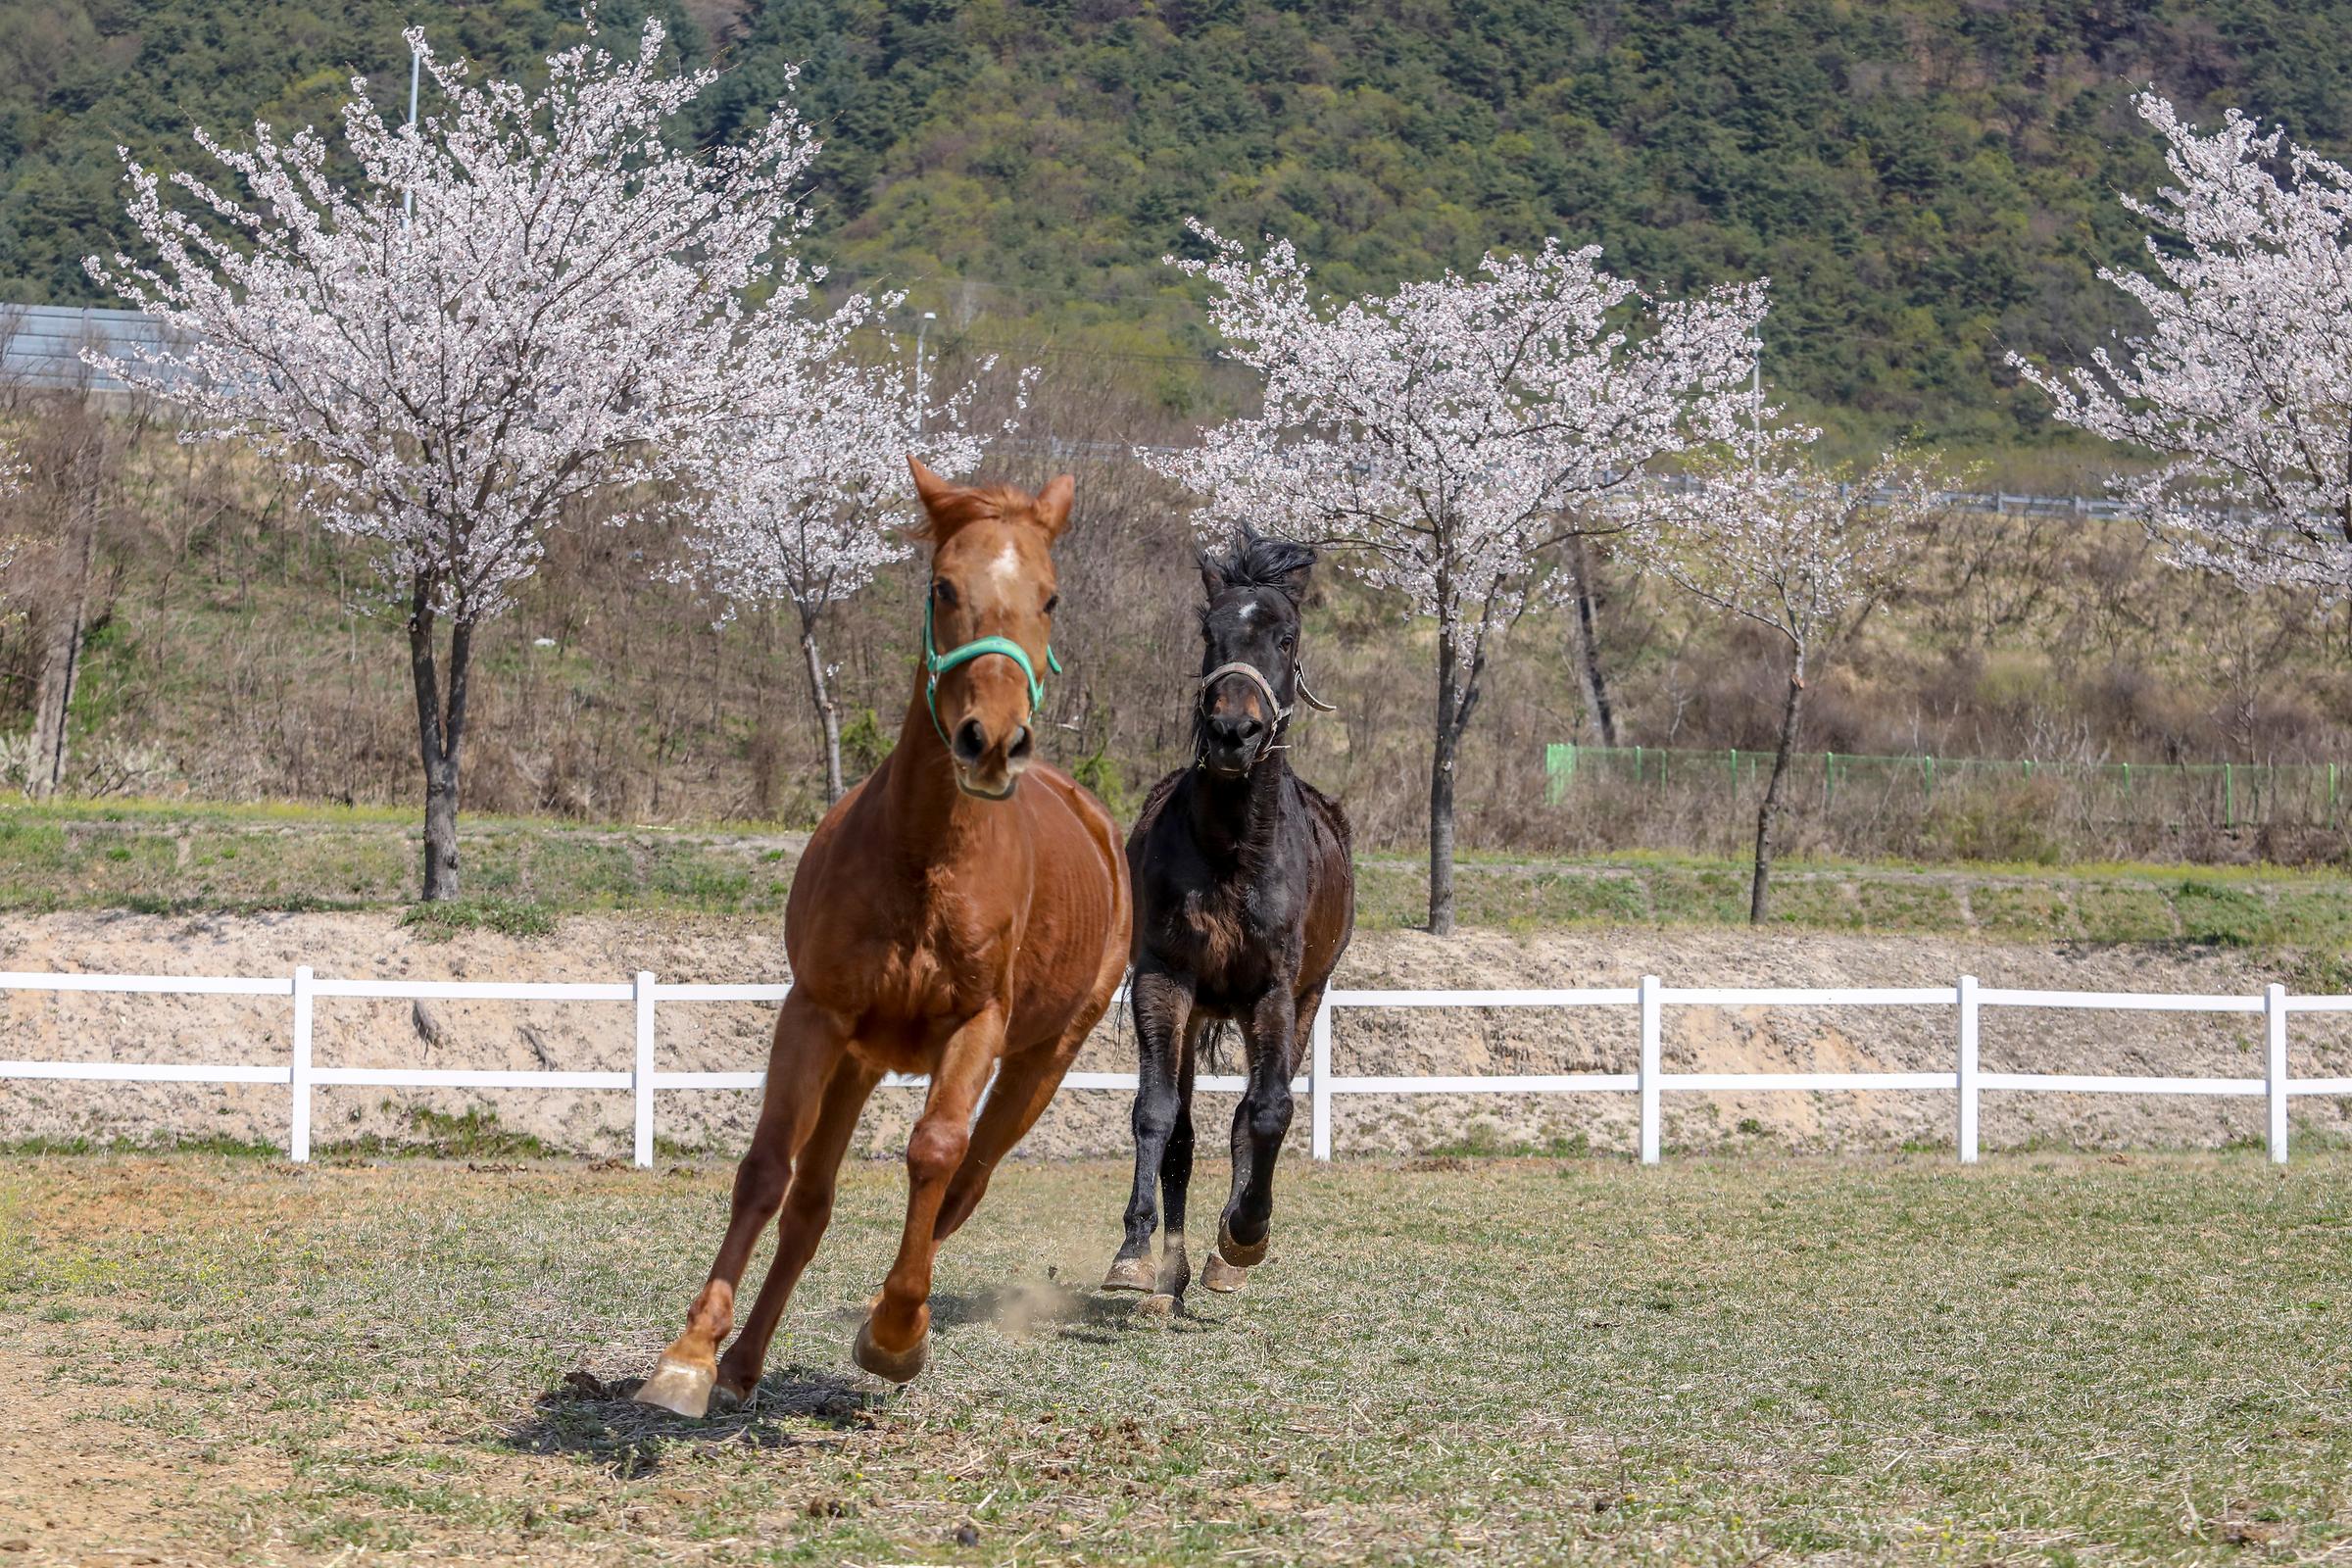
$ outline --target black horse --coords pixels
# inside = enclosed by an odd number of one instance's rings
[[[1194,1149],[1192,1102],[1198,1048],[1207,1029],[1221,1019],[1239,1023],[1247,1046],[1248,1087],[1232,1122],[1233,1184],[1202,1282],[1211,1290],[1238,1290],[1268,1250],[1273,1165],[1294,1112],[1291,1081],[1328,981],[1352,933],[1353,894],[1349,825],[1340,807],[1297,776],[1286,759],[1289,720],[1299,699],[1323,707],[1304,686],[1298,662],[1299,607],[1316,555],[1310,547],[1243,530],[1229,559],[1200,558],[1207,603],[1201,616],[1203,654],[1195,710],[1196,760],[1155,785],[1127,843],[1136,915],[1131,1002],[1138,1045],[1140,1085],[1133,1112],[1137,1171],[1122,1245],[1103,1287],[1181,1297],[1192,1277],[1183,1238]],[[1168,1228],[1156,1274],[1148,1256],[1156,1214],[1154,1176],[1164,1194]]]

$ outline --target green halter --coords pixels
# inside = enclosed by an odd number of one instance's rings
[[[926,596],[924,626],[924,653],[927,674],[926,701],[936,728],[945,744],[949,739],[936,710],[936,692],[941,675],[955,667],[988,655],[1000,655],[1015,661],[1029,683],[1032,710],[1042,706],[1044,684],[1025,650],[1016,641],[1001,636],[986,636],[961,645],[944,654],[937,651],[934,637],[932,601]],[[1055,674],[1063,673],[1061,663],[1049,643],[1047,654],[1049,668]]]

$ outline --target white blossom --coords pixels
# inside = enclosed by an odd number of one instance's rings
[[[817,147],[787,104],[740,145],[704,153],[670,147],[663,134],[716,74],[662,74],[663,27],[648,21],[635,59],[615,59],[593,40],[550,57],[544,89],[469,81],[465,65],[433,56],[420,31],[407,33],[433,85],[420,127],[386,124],[360,78],[342,115],[343,138],[362,177],[348,188],[331,178],[326,140],[307,127],[287,139],[258,123],[245,150],[198,130],[196,138],[233,182],[221,188],[183,172],[164,181],[125,159],[130,218],[159,262],[89,260],[92,274],[182,335],[185,346],[97,362],[282,461],[327,526],[382,544],[392,575],[418,585],[435,612],[472,622],[505,609],[566,504],[601,490],[630,515],[677,466],[680,433],[728,410],[743,393],[744,291],[763,282],[788,303],[807,290],[801,268],[776,252],[804,222],[791,189]]]
[[[1934,459],[1905,453],[1891,454],[1866,469],[1823,464],[1815,456],[1816,428],[1763,426],[1738,433],[1672,482],[1655,483],[1642,503],[1648,525],[1641,535],[1643,558],[1698,599],[1776,632],[1791,651],[1791,679],[1799,683],[1820,637],[1888,588],[1906,556],[1905,545],[1942,506],[1942,476]]]
[[[1657,459],[1727,433],[1754,360],[1766,294],[1762,282],[1721,286],[1690,300],[1659,300],[1597,268],[1597,248],[1569,250],[1550,240],[1535,255],[1489,255],[1475,272],[1405,284],[1391,295],[1337,301],[1317,296],[1293,246],[1276,241],[1260,260],[1195,220],[1213,258],[1175,264],[1215,285],[1208,312],[1236,357],[1265,378],[1261,411],[1211,429],[1197,449],[1140,456],[1207,502],[1198,523],[1212,535],[1238,521],[1333,547],[1340,563],[1437,621],[1437,691],[1430,803],[1432,930],[1451,929],[1452,795],[1455,749],[1480,698],[1490,639],[1526,608],[1547,547],[1596,523],[1595,514]]]
[[[740,416],[709,425],[697,438],[700,482],[680,578],[698,582],[721,600],[728,613],[754,605],[790,604],[807,619],[864,586],[881,567],[910,554],[908,528],[920,515],[906,458],[912,453],[943,473],[968,473],[978,466],[987,438],[969,422],[977,383],[967,383],[929,409],[923,408],[905,367],[893,360],[862,364],[849,355],[849,335],[899,303],[894,296],[875,301],[855,295],[829,317],[781,320],[764,336],[755,362],[755,395]]]
[[[173,330],[185,345],[91,359],[135,385],[189,408],[217,435],[238,435],[282,464],[327,527],[376,544],[386,573],[404,588],[425,788],[424,897],[457,895],[459,784],[473,634],[538,566],[548,532],[592,495],[617,523],[667,502],[699,452],[693,435],[743,404],[774,322],[804,305],[811,279],[787,253],[805,220],[792,188],[817,148],[787,103],[738,145],[704,152],[670,145],[667,134],[715,73],[662,74],[663,27],[648,21],[634,59],[616,59],[592,39],[548,58],[545,87],[471,82],[464,66],[434,57],[417,29],[406,35],[431,80],[433,108],[416,126],[386,124],[358,78],[341,123],[357,183],[337,182],[324,139],[308,127],[286,139],[260,123],[243,150],[198,129],[196,139],[230,178],[224,189],[183,172],[165,180],[125,160],[129,217],[157,260],[90,258],[89,271]],[[744,302],[757,289],[770,301],[757,314]]]
[[[2222,571],[2247,585],[2298,584],[2340,595],[2352,587],[2352,339],[2343,328],[2352,316],[2352,172],[2231,111],[2219,130],[2205,135],[2180,120],[2170,103],[2150,91],[2134,99],[2140,115],[2165,137],[2172,183],[2151,200],[2126,195],[2124,205],[2152,227],[2145,239],[2149,273],[2111,268],[2099,273],[2144,309],[2152,327],[2113,350],[2094,349],[2089,365],[2053,372],[2010,356],[2009,363],[2052,398],[2058,419],[2158,455],[2153,470],[2116,477],[2111,486],[2180,564]]]
[[[1395,294],[1335,302],[1310,293],[1306,268],[1286,240],[1257,260],[1197,220],[1190,227],[1215,250],[1214,260],[1174,263],[1216,285],[1208,310],[1234,356],[1265,377],[1262,411],[1211,429],[1198,448],[1143,458],[1209,502],[1200,526],[1215,535],[1239,518],[1326,544],[1360,546],[1342,558],[1373,584],[1403,591],[1417,612],[1473,636],[1517,609],[1542,547],[1561,534],[1560,514],[1631,484],[1651,461],[1723,433],[1754,358],[1764,284],[1724,285],[1690,301],[1658,301],[1597,268],[1597,247],[1569,251],[1550,240],[1536,255],[1488,256],[1476,273],[1404,284]]]

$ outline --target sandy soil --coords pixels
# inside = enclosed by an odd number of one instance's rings
[[[2245,954],[2163,948],[2016,947],[1938,939],[1638,930],[1540,936],[1376,934],[1359,937],[1340,975],[1346,987],[1623,986],[1651,971],[1682,985],[1931,985],[1970,971],[1991,986],[2251,993],[2274,975]],[[476,933],[430,943],[376,913],[194,918],[67,912],[0,919],[0,968],[273,975],[308,961],[320,976],[612,980],[648,968],[666,980],[738,981],[785,979],[779,930],[763,920],[581,916],[535,940]],[[321,1000],[316,1016],[318,1064],[619,1068],[628,1064],[631,1021],[626,1004],[378,1003]],[[287,1050],[289,1004],[274,999],[8,993],[0,1054],[40,1058],[267,1062]],[[1342,1072],[1406,1074],[1632,1069],[1637,1046],[1631,1010],[1343,1013],[1335,1057]],[[1955,1051],[1948,1009],[1673,1009],[1664,1038],[1669,1070],[1946,1068]],[[1985,1069],[2260,1076],[2259,1017],[1987,1011],[1983,1035]],[[283,1140],[288,1106],[281,1088],[0,1081],[0,1138]],[[1769,1094],[1670,1096],[1665,1130],[1669,1146],[1711,1148],[1758,1142],[1805,1150],[1948,1145],[1954,1109],[1949,1094]],[[1507,1145],[1586,1138],[1596,1150],[1632,1147],[1632,1096],[1346,1098],[1335,1110],[1340,1152],[1411,1152],[1469,1138]],[[1983,1122],[1986,1145],[2208,1146],[2260,1135],[2260,1101],[1987,1094]],[[630,1104],[616,1093],[318,1090],[316,1135],[322,1146],[364,1135],[406,1136],[415,1106],[494,1112],[502,1125],[585,1153],[625,1152]],[[762,1064],[772,1010],[760,1004],[678,1004],[662,1009],[659,1061],[666,1068],[742,1069]],[[1127,1146],[1125,1095],[1066,1090],[1024,1147],[1033,1155],[1119,1154]],[[656,1128],[671,1145],[730,1153],[741,1147],[754,1109],[750,1094],[674,1091],[661,1097]],[[2352,1025],[2314,1014],[2294,1019],[2293,1065],[2298,1074],[2352,1075]],[[916,1097],[885,1090],[868,1111],[863,1144],[874,1154],[898,1148]],[[1114,1070],[1132,1062],[1125,1020],[1105,1019],[1079,1065]],[[2345,1122],[2339,1102],[2298,1100],[2296,1124],[2332,1134]],[[1219,1142],[1231,1097],[1201,1096],[1204,1136]]]

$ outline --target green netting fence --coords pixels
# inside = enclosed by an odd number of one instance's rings
[[[2166,829],[2283,826],[2332,830],[2341,826],[2344,779],[2337,763],[2098,763],[1817,753],[1792,755],[1787,790],[1826,811],[1882,808],[1900,800],[1915,807],[1932,807],[1939,797],[1984,792],[1990,785],[2010,795],[2039,789],[2064,800],[2070,815]],[[1743,802],[1754,800],[1770,777],[1771,751],[1713,751],[1555,743],[1545,747],[1546,801],[1567,804],[1582,790],[1606,786],[1686,797],[1715,794]]]

